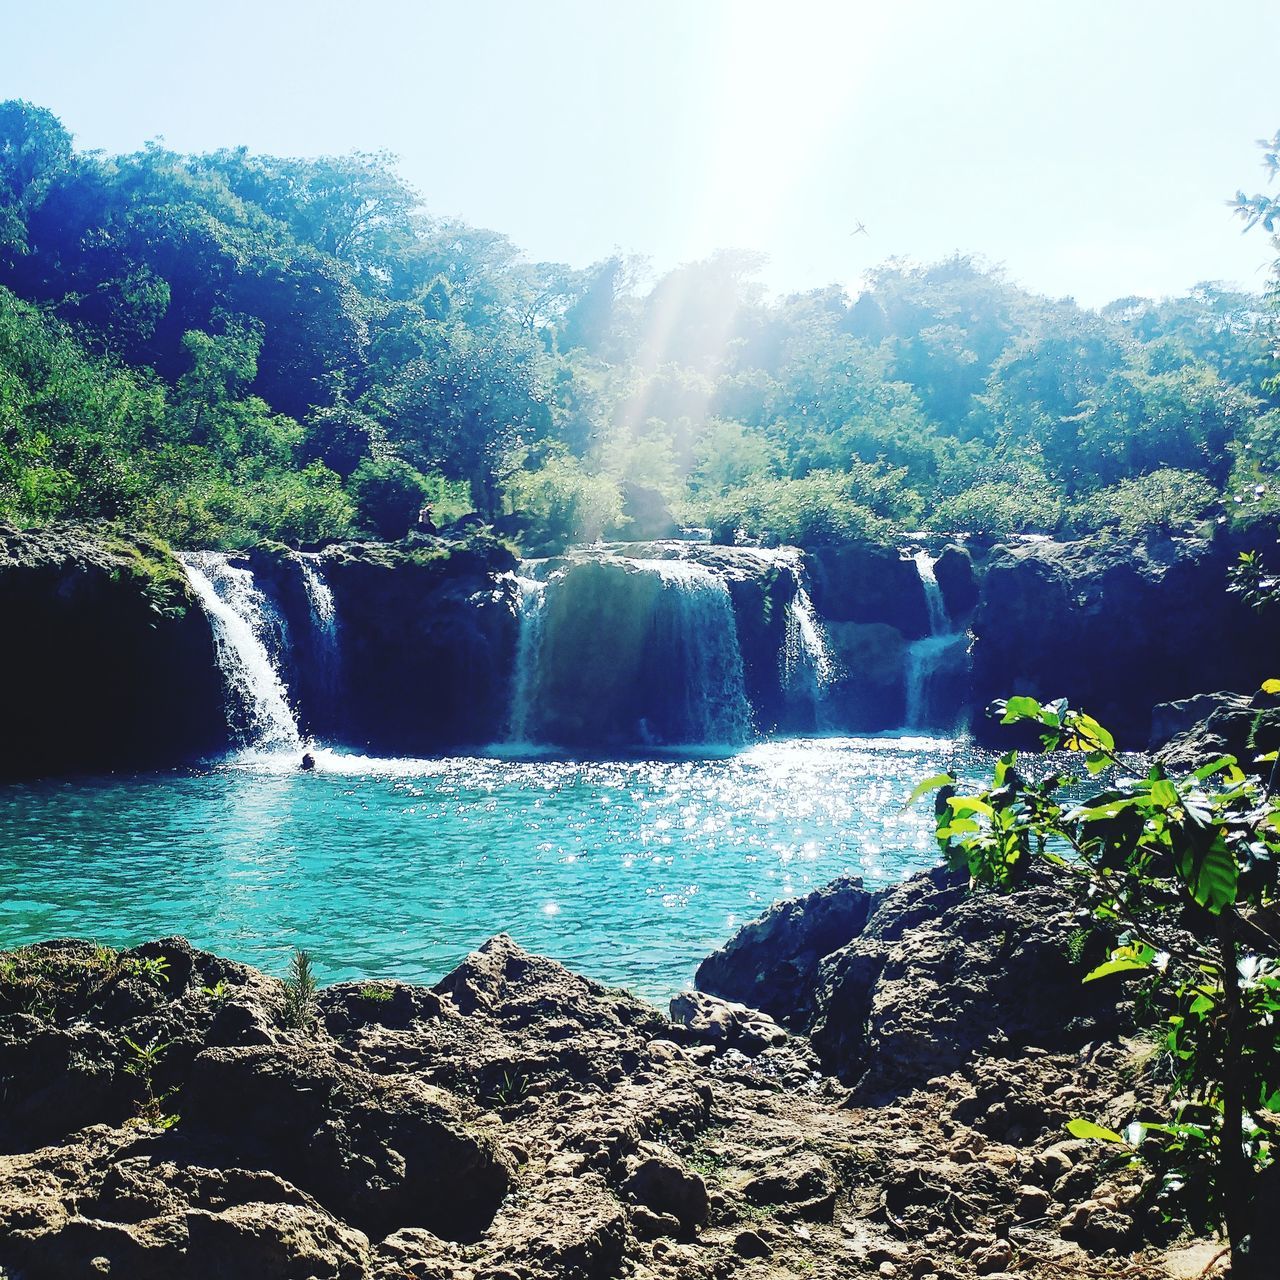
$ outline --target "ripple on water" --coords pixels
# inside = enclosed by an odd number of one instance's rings
[[[89,936],[116,946],[170,933],[280,973],[294,945],[310,950],[325,981],[372,975],[432,982],[499,930],[591,976],[660,1000],[689,981],[697,961],[768,903],[849,872],[883,884],[933,862],[930,806],[900,810],[916,781],[947,766],[978,774],[990,758],[964,741],[903,737],[775,740],[732,754],[601,760],[506,754],[414,759],[374,758],[318,748],[315,772],[298,772],[296,753],[244,753],[211,770],[9,786],[0,792],[0,947],[65,935]]]

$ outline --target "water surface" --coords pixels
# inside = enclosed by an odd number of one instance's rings
[[[964,741],[914,737],[774,740],[731,754],[616,760],[463,756],[427,760],[381,760],[321,751],[315,773],[299,773],[296,754],[249,753],[206,771],[23,784],[0,788],[0,948],[65,935],[120,946],[179,932],[196,944],[281,974],[294,946],[311,950],[323,981],[378,976],[434,982],[481,942],[500,930],[587,975],[660,1001],[689,982],[698,961],[772,901],[804,892],[842,873],[861,875],[871,885],[897,880],[935,861],[930,805],[900,810],[916,781],[949,766],[976,776],[990,758]]]

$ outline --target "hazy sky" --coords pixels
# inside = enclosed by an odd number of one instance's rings
[[[863,270],[895,254],[926,261],[960,250],[1000,262],[1026,287],[1096,305],[1118,295],[1175,293],[1204,278],[1262,287],[1273,252],[1262,233],[1243,235],[1224,204],[1236,189],[1265,184],[1255,140],[1280,130],[1280,2],[1240,0],[1214,5],[1183,0],[819,3],[712,0],[491,0],[341,3],[226,0],[198,6],[178,0],[0,0],[0,96],[25,98],[53,109],[83,147],[130,151],[154,137],[183,152],[237,145],[288,155],[391,149],[431,210],[505,232],[531,256],[585,265],[619,248],[666,268],[725,246],[767,253],[766,283],[781,290],[857,282]]]

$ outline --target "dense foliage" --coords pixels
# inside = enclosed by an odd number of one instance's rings
[[[641,288],[641,264],[616,257],[585,270],[526,261],[502,235],[430,217],[385,154],[291,160],[234,150],[184,157],[155,144],[126,157],[78,152],[55,116],[25,102],[0,103],[0,518],[29,525],[67,516],[124,520],[183,543],[310,542],[361,531],[392,537],[414,524],[424,500],[436,521],[471,507],[531,545],[626,532],[628,486],[660,493],[680,519],[761,538],[823,541],[913,526],[979,532],[1192,529],[1217,509],[1269,506],[1280,417],[1274,313],[1263,299],[1206,285],[1171,301],[1121,300],[1097,312],[1027,294],[994,270],[961,256],[926,268],[893,261],[874,271],[856,300],[835,287],[768,301],[753,280],[758,261],[726,252],[672,271]],[[1274,209],[1242,198],[1244,213],[1266,222]]]
[[[1225,1224],[1234,1256],[1233,1275],[1264,1275],[1267,1260],[1248,1256],[1258,1176],[1275,1161],[1280,1127],[1280,941],[1274,913],[1280,889],[1280,799],[1230,757],[1210,761],[1186,776],[1168,777],[1159,764],[1139,768],[1116,753],[1111,735],[1092,718],[1065,705],[1016,696],[995,708],[1005,724],[1037,724],[1045,749],[1075,751],[1091,775],[1115,769],[1116,777],[1100,794],[1072,802],[1073,780],[1057,770],[1035,777],[1015,752],[1000,758],[990,785],[973,794],[958,794],[954,775],[940,775],[921,784],[916,796],[936,788],[937,836],[952,867],[968,872],[974,883],[1007,890],[1032,873],[1035,863],[1050,865],[1078,884],[1084,906],[1112,939],[1111,956],[1083,979],[1096,982],[1136,975],[1152,979],[1143,1002],[1162,1022],[1160,1061],[1171,1105],[1167,1116],[1136,1115],[1122,1134],[1080,1117],[1069,1126],[1074,1135],[1113,1143],[1154,1166],[1153,1192],[1170,1216],[1200,1230]],[[1274,777],[1275,750],[1268,751],[1266,717],[1260,716],[1252,732],[1265,770]],[[1280,692],[1280,680],[1268,680],[1263,690]]]

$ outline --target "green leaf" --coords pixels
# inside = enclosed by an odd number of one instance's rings
[[[1133,957],[1108,960],[1090,972],[1082,981],[1088,982],[1108,976],[1115,973],[1146,970],[1151,967],[1149,961],[1145,962]]]
[[[1139,802],[1136,796],[1110,801],[1102,804],[1073,810],[1066,816],[1069,821],[1079,821],[1086,822],[1112,818],[1124,810],[1133,806]]]
[[[1027,718],[1038,718],[1041,709],[1038,701],[1030,697],[1022,696],[1015,696],[1006,701],[1001,724],[1012,724]]]
[[[1167,808],[1180,802],[1180,797],[1175,785],[1167,780],[1160,780],[1151,784],[1150,795],[1153,802],[1162,807]]]
[[[1238,867],[1234,856],[1219,838],[1209,848],[1198,862],[1193,864],[1192,873],[1188,880],[1188,886],[1195,901],[1212,913],[1217,915],[1227,906],[1235,901],[1238,881]]]
[[[1084,1119],[1077,1118],[1068,1122],[1066,1126],[1067,1131],[1075,1138],[1085,1140],[1096,1140],[1127,1145],[1122,1135]]]
[[[1222,757],[1211,763],[1207,764],[1196,770],[1192,776],[1196,779],[1202,781],[1238,763],[1236,757],[1228,755]]]
[[[946,785],[953,784],[956,780],[952,773],[947,772],[931,776],[918,783],[902,807],[905,810],[914,804],[927,793],[938,789]]]
[[[978,813],[989,817],[993,815],[993,809],[991,805],[976,797],[953,797],[947,800],[947,804],[955,814],[960,815]]]

